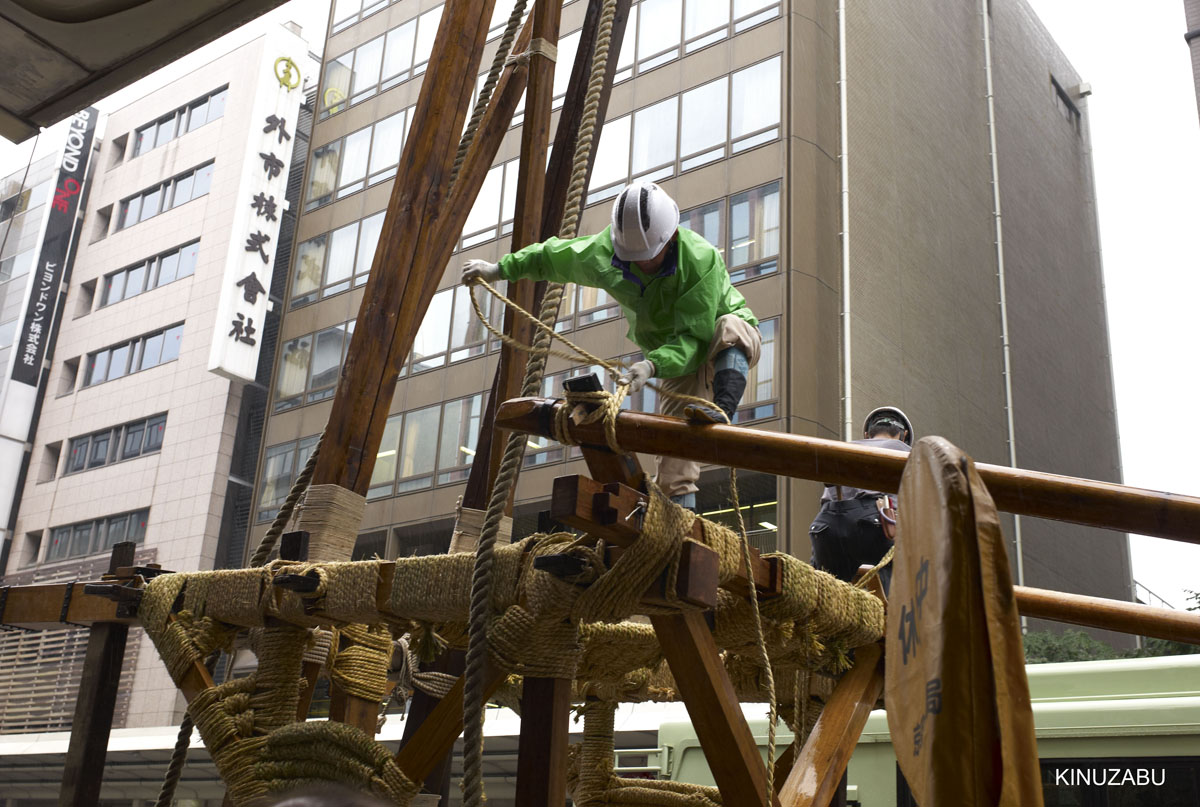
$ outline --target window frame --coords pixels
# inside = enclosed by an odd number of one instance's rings
[[[118,203],[117,225],[115,232],[126,230],[135,225],[187,203],[208,195],[211,189],[211,174],[216,160],[209,160],[188,171],[181,173],[125,198]],[[191,180],[192,184],[188,199],[184,200],[176,200],[173,195],[179,183],[185,179]],[[195,192],[196,180],[207,169],[209,178],[207,187],[200,193]],[[146,203],[149,199],[154,201],[153,213],[146,214]],[[135,211],[130,217],[131,210]]]
[[[159,452],[162,446],[162,437],[168,415],[163,412],[69,439],[61,476],[69,476],[135,459]],[[126,446],[129,436],[135,428],[140,430],[138,453],[127,454]],[[95,447],[102,438],[105,442],[105,459],[101,462],[94,462]],[[159,438],[155,445],[150,445],[150,438],[155,432]]]
[[[139,544],[144,543],[149,524],[149,506],[137,509],[53,527],[48,530],[49,539],[46,543],[45,555],[37,563],[46,564],[74,558],[81,558],[109,551],[114,542],[109,539],[114,523],[119,519],[123,520],[125,525],[120,537],[124,540]],[[80,536],[86,544],[82,551],[76,551]]]
[[[382,119],[314,148],[304,189],[303,208],[305,213],[321,208],[395,176],[403,149],[408,137],[415,105],[404,108]],[[395,160],[372,170],[376,157],[377,131],[379,126],[402,115],[403,119],[398,146],[395,150]],[[313,170],[321,156],[316,152],[333,149],[337,154],[336,163],[329,171],[334,179],[328,188],[317,194],[314,189],[318,178]],[[363,171],[355,177],[346,179],[342,175],[347,164],[348,144],[351,138],[365,136],[367,144],[366,150],[359,148],[354,151],[354,159],[362,161]]]
[[[769,143],[779,141],[782,132],[783,92],[785,81],[782,53],[775,53],[730,73],[668,97],[660,99],[606,122],[597,147],[597,157],[608,151],[622,159],[614,160],[614,167],[624,160],[624,173],[601,174],[604,184],[598,186],[595,171],[586,193],[586,206],[613,198],[633,179],[661,181]],[[704,148],[693,154],[682,154],[685,127],[681,124],[686,95],[704,89],[718,82],[724,82],[726,99],[724,140],[718,145]],[[735,95],[734,88],[738,77],[759,69],[774,60],[779,70],[776,121],[772,124],[747,130],[734,136]],[[674,158],[666,163],[654,162],[635,172],[636,146],[638,135],[638,117],[666,104],[675,101]]]
[[[219,116],[208,118],[208,110],[212,107],[211,100],[223,94],[227,100],[229,84],[223,86],[203,95],[148,123],[133,129],[132,134],[129,160],[140,157],[168,143],[223,117],[225,105],[221,103]],[[205,111],[205,122],[193,126],[192,120],[196,110],[202,103]],[[173,125],[172,134],[160,142],[159,133],[162,127],[169,124]],[[144,138],[153,132],[153,143],[145,148],[141,148]]]
[[[172,282],[192,276],[198,262],[198,250],[200,239],[194,239],[180,246],[104,275],[101,280],[101,289],[100,302],[96,310],[105,308]],[[166,282],[160,282],[163,262],[172,257],[177,257],[176,270],[174,276]],[[184,251],[195,246],[196,257],[191,263],[190,271],[184,275],[179,275],[179,268],[184,265],[183,261]],[[145,270],[141,291],[129,294],[129,281],[139,270]],[[119,299],[110,299],[113,285],[119,276],[121,280],[121,290]]]
[[[177,359],[179,354],[178,350],[169,358],[161,358],[167,351],[170,336],[176,336],[181,342],[183,321],[124,342],[118,343],[86,354],[83,388],[89,388],[158,366]],[[145,364],[142,348],[149,340],[159,336],[163,338],[162,349],[154,364]],[[110,360],[119,354],[122,358],[123,369],[115,370]],[[96,369],[101,358],[103,358],[102,373],[105,377],[98,381]]]

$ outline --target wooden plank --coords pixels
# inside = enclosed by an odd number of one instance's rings
[[[559,807],[566,802],[566,773],[571,699],[573,682],[569,679],[526,677],[522,680],[521,721],[515,803],[524,807]]]
[[[716,608],[719,576],[719,556],[714,550],[694,542],[685,542],[681,548],[678,566],[676,570],[673,593],[675,598],[691,605],[707,609]],[[664,570],[641,598],[642,603],[659,607],[671,606],[676,600],[668,597],[671,584],[668,570]],[[606,547],[606,561],[611,567],[626,550],[623,546]]]
[[[651,616],[651,621],[682,697],[724,803],[732,805],[762,805],[768,803],[766,770],[756,742],[746,722],[735,691],[723,665],[716,645],[702,612],[690,611],[678,614]]]
[[[63,603],[69,587],[73,587],[65,621],[71,625],[87,627],[99,622],[131,625],[137,621],[135,617],[118,616],[119,604],[111,600],[84,592],[85,582],[36,584],[9,587],[3,615],[3,625],[39,630],[49,630],[67,627],[61,620]]]
[[[409,780],[418,783],[423,782],[452,749],[463,728],[463,691],[464,680],[461,676],[446,696],[437,704],[412,737],[398,752],[395,757],[396,764]],[[494,694],[506,678],[506,674],[488,663],[485,674],[485,699]]]
[[[59,802],[62,807],[90,807],[98,803],[107,750],[129,629],[127,624],[99,623],[91,627],[75,709],[69,745],[65,760]],[[114,574],[119,566],[132,566],[136,544],[132,542],[121,542],[113,546],[108,573]]]
[[[877,643],[855,649],[855,666],[839,681],[793,766],[790,774],[779,791],[779,801],[783,807],[825,807],[833,798],[870,713],[874,708],[883,689],[882,649]]]
[[[455,219],[468,215],[470,203],[459,209],[442,204],[456,149],[456,139],[446,133],[461,132],[479,68],[494,0],[448,0],[444,10],[399,166],[370,274],[313,477],[313,484],[333,483],[365,495],[389,412],[398,373],[405,361],[453,245],[435,238],[440,218]]]
[[[896,493],[908,454],[844,442],[716,424],[699,426],[674,418],[629,411],[619,414],[616,427],[620,444],[629,451],[673,456],[701,462],[835,484],[851,485]],[[976,467],[999,509],[1008,512],[1200,544],[1200,497],[1141,489],[1105,482],[977,463]],[[549,426],[561,402],[539,398],[526,398],[502,402],[497,414],[497,427],[542,436],[553,436]],[[590,445],[605,446],[602,423],[569,426],[572,438]]]

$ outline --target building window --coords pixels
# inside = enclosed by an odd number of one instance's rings
[[[0,260],[0,282],[24,275],[30,271],[37,256],[37,249],[31,249],[18,254]]]
[[[100,307],[104,307],[193,274],[196,266],[199,242],[195,241],[132,266],[107,275],[103,278],[103,287]]]
[[[319,121],[324,119],[424,72],[427,67],[444,6],[439,5],[348,52],[334,58],[326,64],[319,99]]]
[[[409,107],[370,126],[313,150],[304,211],[310,211],[381,181],[391,178],[395,174],[413,108]]]
[[[396,0],[335,0],[331,33],[337,33],[384,8]]]
[[[680,225],[696,232],[718,248],[726,263],[732,283],[737,283],[777,271],[780,248],[780,181],[775,182],[734,195],[727,200],[720,200],[681,212]],[[728,206],[728,226],[724,225]]]
[[[333,396],[354,328],[354,320],[292,339],[284,345],[276,375],[276,382],[274,411],[279,412],[305,404],[328,399]]]
[[[387,420],[367,495],[369,499],[376,499],[466,480],[475,454],[479,429],[486,400],[484,392],[465,398],[394,415]]]
[[[643,0],[631,7],[614,82],[620,82],[674,60],[779,16],[781,3],[775,0],[715,0]]]
[[[367,283],[386,212],[382,211],[367,218],[305,241],[298,246],[294,278],[291,291],[291,307],[296,308]]]
[[[606,123],[599,142],[587,200],[590,204],[615,196],[631,177],[658,181],[777,139],[780,133],[781,97],[781,56],[774,57]]]
[[[161,118],[135,130],[134,137],[133,158],[145,153],[223,116],[226,104],[228,87],[226,86],[177,109]]]
[[[190,201],[208,194],[211,186],[214,163],[210,162],[197,168],[121,201],[119,207],[117,230],[121,230]]]
[[[488,172],[463,227],[461,248],[465,249],[512,232],[519,175],[519,160],[515,159],[491,168]]]
[[[747,385],[741,402],[733,420],[736,425],[776,417],[779,392],[776,381],[778,373],[776,349],[779,319],[775,318],[759,322],[759,328],[762,338],[761,354],[758,364],[751,368],[747,378]]]
[[[149,509],[134,511],[50,529],[50,543],[44,561],[49,562],[108,551],[117,543],[127,541],[142,543],[145,538]]]
[[[280,506],[287,497],[299,471],[303,469],[319,439],[319,434],[267,448],[264,455],[261,493],[256,518],[259,522],[272,519]]]
[[[70,440],[64,474],[71,474],[156,452],[161,449],[167,414],[160,414]]]
[[[89,387],[174,360],[179,356],[183,324],[180,323],[159,331],[87,355],[83,387]]]

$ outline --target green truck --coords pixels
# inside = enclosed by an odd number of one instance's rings
[[[1200,803],[1200,654],[1138,659],[1031,665],[1027,668],[1033,705],[1046,807],[1197,807]],[[848,769],[848,804],[863,807],[914,807],[915,803],[900,776],[883,710],[872,712]],[[658,748],[619,750],[616,755],[617,772],[622,775],[646,776],[713,785],[713,780],[690,722],[663,722],[658,730]],[[766,719],[750,722],[766,757]],[[791,740],[791,734],[781,725],[777,742],[780,752]]]

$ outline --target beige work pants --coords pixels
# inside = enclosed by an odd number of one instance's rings
[[[761,335],[758,329],[736,315],[728,314],[717,319],[715,334],[710,344],[706,360],[694,374],[658,381],[659,385],[664,392],[695,396],[711,400],[714,371],[713,361],[716,355],[727,348],[736,346],[744,352],[751,368],[759,362],[761,348]],[[698,491],[699,462],[659,456],[656,465],[656,482],[666,496],[676,496]],[[681,418],[688,402],[662,395],[661,414]]]

